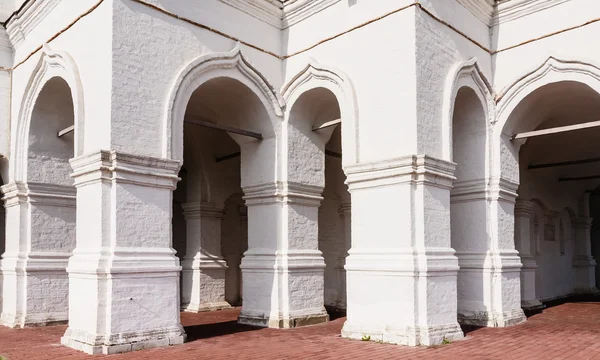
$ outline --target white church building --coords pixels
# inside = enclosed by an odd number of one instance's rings
[[[186,337],[179,311],[198,312],[241,306],[239,323],[286,329],[329,321],[328,311],[346,311],[347,317],[340,336],[406,345],[434,345],[464,337],[460,325],[507,327],[526,321],[525,311],[542,308],[543,302],[597,291],[596,257],[600,257],[600,85],[600,0],[0,0],[0,174],[2,183],[0,324],[16,328],[69,323],[61,344],[89,353],[114,353],[183,343]]]

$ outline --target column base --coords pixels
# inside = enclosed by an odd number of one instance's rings
[[[600,295],[600,291],[598,288],[594,287],[578,287],[580,288],[575,288],[575,290],[573,292],[574,295]]]
[[[216,302],[197,304],[188,304],[182,307],[182,311],[196,313],[222,310],[232,308],[232,307],[226,300],[221,302]]]
[[[92,355],[101,354],[105,355],[136,351],[146,349],[183,344],[186,338],[183,328],[175,328],[170,329],[128,333],[111,334],[110,336],[97,336],[74,331],[67,329],[66,333],[61,339],[61,344],[66,346]]]
[[[442,344],[445,341],[456,341],[465,337],[458,323],[439,325],[424,327],[406,327],[405,330],[383,329],[375,329],[363,328],[359,326],[354,326],[346,322],[341,332],[341,337],[358,340],[365,340],[366,337],[371,341],[381,342],[400,345],[417,346],[430,346]]]
[[[526,319],[523,309],[517,309],[505,312],[499,314],[485,311],[473,312],[459,312],[457,316],[458,318],[458,322],[465,325],[481,326],[486,327],[506,327],[519,324],[525,321]]]
[[[287,318],[271,318],[258,315],[244,314],[243,311],[238,318],[238,323],[246,325],[281,329],[286,328],[293,328],[314,325],[327,322],[329,321],[329,315],[324,311],[320,313],[308,315],[291,316]]]
[[[535,299],[533,300],[526,300],[521,302],[521,306],[524,311],[536,311],[545,308],[545,305],[540,302],[539,300]]]
[[[13,314],[2,314],[0,317],[0,325],[11,328],[19,328],[38,327],[60,325],[68,324],[68,312],[62,312],[60,313],[36,314],[25,316],[20,316]]]

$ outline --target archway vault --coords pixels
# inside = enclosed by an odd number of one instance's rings
[[[165,121],[163,129],[163,144],[162,149],[163,157],[181,160],[183,159],[183,124],[187,105],[193,93],[202,85],[212,79],[223,77],[231,78],[238,81],[250,89],[262,102],[269,115],[270,124],[263,124],[272,135],[267,134],[268,137],[273,136],[275,129],[283,116],[283,110],[286,104],[264,76],[245,59],[238,45],[231,52],[214,53],[201,56],[192,61],[181,70],[174,83],[167,104]]]
[[[46,83],[54,78],[60,78],[66,82],[70,89],[73,103],[74,119],[74,132],[75,136],[74,147],[74,156],[83,154],[84,124],[84,98],[82,85],[76,63],[68,53],[61,51],[54,51],[46,43],[42,48],[39,59],[25,88],[20,108],[18,113],[17,124],[13,137],[15,141],[11,146],[12,159],[11,164],[11,178],[16,181],[27,181],[28,140],[32,115],[36,102]],[[51,137],[57,134],[46,134]]]

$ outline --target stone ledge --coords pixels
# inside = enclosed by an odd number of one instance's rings
[[[346,322],[341,333],[342,337],[351,339],[362,340],[364,336],[369,336],[371,341],[378,341],[386,343],[401,345],[417,346],[421,345],[430,346],[442,344],[444,340],[451,341],[456,341],[465,337],[458,323],[421,327],[405,326],[404,330],[380,329],[370,329],[367,327],[363,328],[358,326],[354,326]]]
[[[81,341],[77,339],[77,332],[67,328],[67,331],[61,339],[61,344],[63,345],[92,355],[101,354],[107,355],[160,347],[165,347],[173,345],[179,345],[184,343],[186,338],[185,334],[182,329],[179,334],[174,334],[173,332],[167,331],[162,334],[157,334],[161,332],[150,331],[147,336],[143,333],[135,334],[134,339],[144,339],[139,341],[134,340],[130,343],[112,344],[92,344]],[[111,337],[117,337],[120,339],[128,337],[113,335]]]
[[[329,316],[325,311],[322,313],[309,315],[295,316],[287,318],[278,319],[260,316],[255,316],[248,314],[239,314],[238,323],[248,325],[261,327],[276,328],[282,329],[287,328],[292,328],[308,326],[324,323],[329,321]]]
[[[469,312],[458,312],[457,317],[459,323],[466,325],[489,327],[506,327],[520,324],[526,320],[525,314],[521,308],[501,313],[497,313],[485,311]]]
[[[215,311],[227,309],[232,308],[232,307],[229,303],[225,301],[219,302],[214,302],[199,304],[192,303],[182,306],[182,311],[193,313],[198,313],[202,312]]]

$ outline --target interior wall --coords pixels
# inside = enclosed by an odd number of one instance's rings
[[[240,147],[229,134],[223,131],[186,123],[184,127],[184,162],[180,176],[182,179],[174,193],[173,204],[173,245],[181,261],[186,254],[186,245],[187,241],[186,224],[181,205],[190,202],[199,202],[212,203],[215,208],[222,210],[220,247],[221,253],[228,267],[225,274],[225,300],[232,305],[241,305],[242,300],[241,287],[242,283],[240,265],[244,253],[248,248],[247,209],[244,202],[241,186],[241,164]],[[227,125],[246,128],[241,119],[248,109],[252,107],[244,97],[244,90],[230,88],[242,85],[225,78],[222,82],[214,82],[201,86],[190,99],[186,114],[217,123],[223,119],[241,122]],[[230,96],[223,96],[223,91],[228,88],[232,90]],[[206,99],[209,93],[210,99]]]
[[[342,159],[332,154],[341,154],[341,129],[338,125],[326,146],[326,150],[331,153],[325,157],[325,187],[323,191],[323,200],[319,209],[319,232],[318,236],[319,242],[319,249],[323,254],[326,266],[325,271],[325,305],[337,309],[345,309],[345,285],[346,279],[343,267],[346,254],[346,240],[344,215],[340,210],[342,204],[350,202],[350,195],[345,184],[345,175],[342,169]]]
[[[477,95],[471,88],[463,87],[457,93],[455,102],[452,126],[452,161],[456,163],[455,179],[450,197],[451,233],[451,244],[459,260],[459,265],[473,253],[485,254],[489,248],[489,238],[487,225],[488,205],[484,197],[472,195],[484,192],[486,157],[486,140],[487,118],[481,101]],[[486,281],[484,271],[471,268],[460,270],[458,274],[457,285],[458,306],[459,316],[469,316],[478,311],[487,311],[484,289]]]
[[[590,194],[590,216],[594,219],[593,222],[591,232],[591,245],[592,255],[598,264],[600,264],[600,193],[596,191]],[[600,266],[596,266],[595,272],[596,286],[598,288],[600,288]]]
[[[597,127],[584,130],[564,132],[552,135],[531,137],[525,140],[506,141],[507,153],[511,155],[510,161],[518,161],[519,171],[519,182],[518,197],[524,200],[534,201],[537,209],[532,230],[536,243],[536,295],[539,300],[548,300],[567,295],[575,289],[573,261],[575,240],[571,217],[587,214],[587,209],[580,208],[580,202],[584,193],[600,185],[600,178],[580,179],[600,173],[600,163],[561,165],[559,163],[598,158],[600,154],[595,144],[600,132]],[[503,130],[506,135],[595,121],[600,110],[600,97],[595,91],[585,84],[569,81],[562,81],[543,86],[526,97],[515,109],[509,118]],[[537,169],[536,165],[551,164]]]
[[[221,234],[222,238],[221,243],[221,251],[228,267],[226,272],[225,295],[225,299],[230,305],[238,306],[242,304],[243,297],[242,290],[242,273],[240,267],[241,261],[244,253],[248,248],[248,234],[247,209],[242,198],[242,193],[234,193],[225,203]]]
[[[70,89],[67,83],[61,78],[53,78],[46,83],[38,97],[31,116],[31,122],[29,135],[28,170],[28,181],[50,184],[70,186],[74,183],[70,176],[72,171],[69,161],[74,155],[74,133],[72,132],[59,138],[56,136],[57,132],[74,124],[73,102]]]

